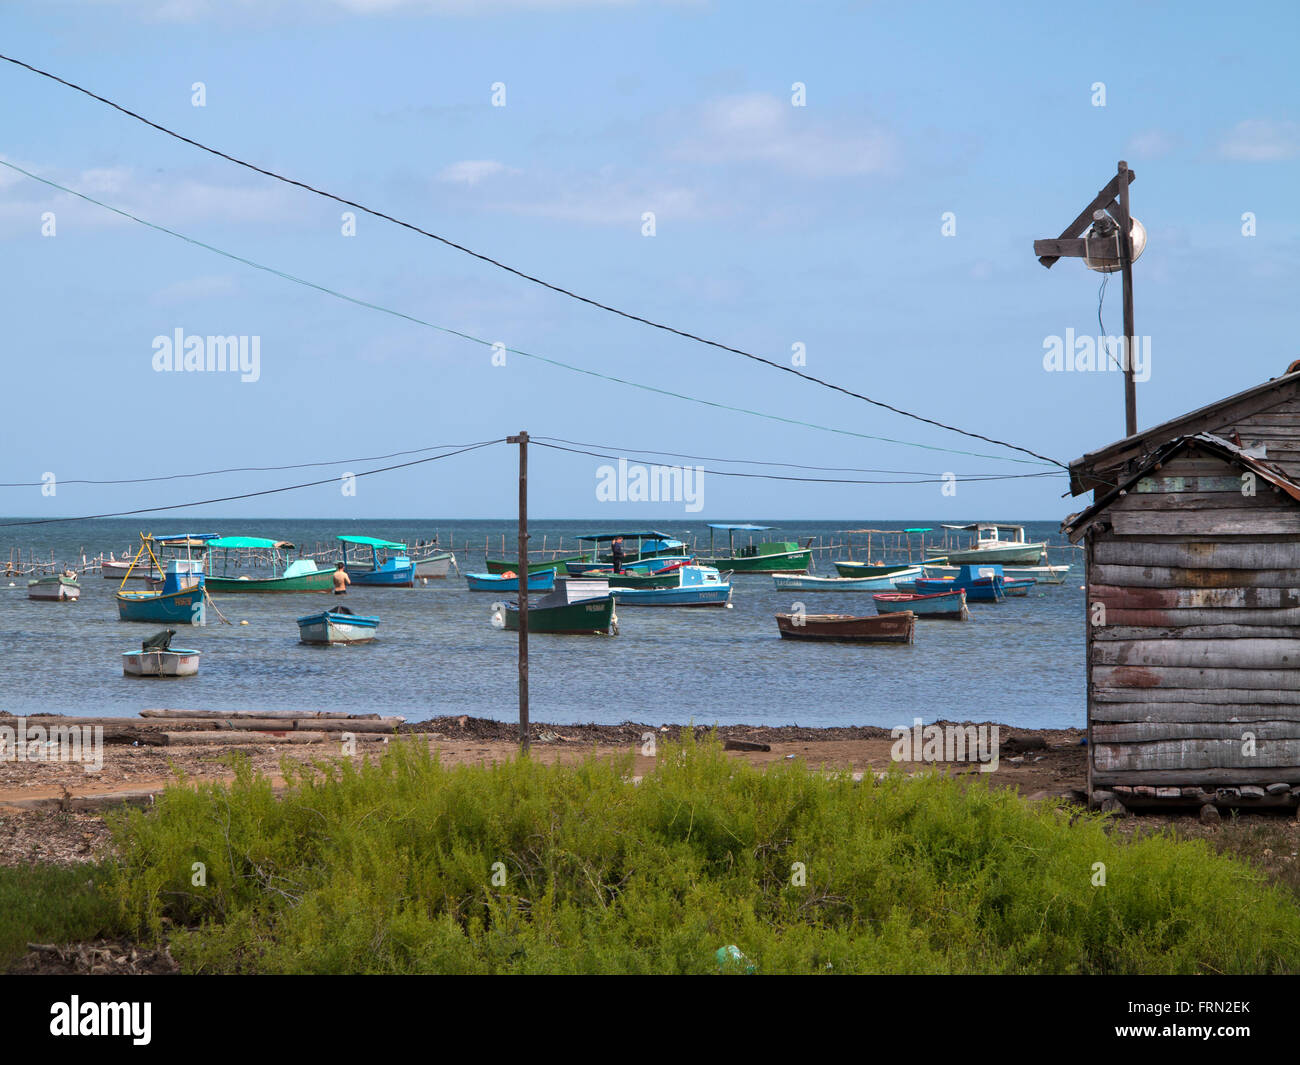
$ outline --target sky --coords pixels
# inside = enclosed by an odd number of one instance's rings
[[[1121,374],[1044,366],[1053,338],[1097,337],[1100,275],[1067,258],[1046,271],[1031,253],[1034,239],[1057,236],[1126,160],[1136,173],[1131,204],[1149,239],[1134,272],[1136,331],[1150,350],[1149,377],[1136,388],[1141,428],[1277,376],[1300,354],[1297,338],[1300,158],[1299,4],[1287,3],[908,4],[554,0],[11,0],[0,6],[0,49],[223,152],[374,208],[594,300],[762,356],[904,410],[1066,462],[1124,435]],[[530,447],[530,511],[535,518],[961,520],[1058,519],[1079,508],[1060,469],[1025,454],[914,420],[755,361],[581,304],[424,236],[298,189],[199,151],[47,79],[0,62],[0,301],[6,331],[0,387],[0,483],[0,513],[37,517],[94,515],[218,498],[317,480],[323,485],[165,515],[490,518],[515,514],[518,449],[503,445],[348,481],[345,475],[411,460],[372,457],[529,434],[578,443],[587,454]],[[178,330],[182,338],[242,337],[259,358],[242,373],[158,368]],[[638,466],[704,467],[691,498],[638,499]],[[321,466],[112,486],[71,483],[307,463]],[[11,170],[13,166],[190,239],[183,241]],[[1106,334],[1123,333],[1118,274],[1101,305]]]

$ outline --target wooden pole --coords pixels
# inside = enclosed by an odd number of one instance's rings
[[[1127,162],[1122,160],[1118,164],[1119,207],[1122,216],[1120,220],[1119,247],[1123,287],[1123,311],[1126,340],[1126,359],[1124,369],[1126,436],[1134,436],[1137,430],[1136,400],[1134,366],[1136,339],[1135,335],[1132,278],[1132,257],[1130,199]]]
[[[519,444],[518,554],[519,588],[518,600],[519,612],[518,678],[519,696],[519,737],[521,753],[528,754],[530,747],[529,727],[528,606],[528,542],[527,519],[527,449],[529,438],[526,431],[522,431],[516,436],[507,437],[507,442]]]

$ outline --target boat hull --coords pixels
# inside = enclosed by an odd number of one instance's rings
[[[130,573],[128,578],[127,573],[132,568],[129,560],[116,561],[106,560],[101,563],[101,576],[106,579],[121,581],[125,578],[134,580],[162,579],[161,575],[149,565],[137,566]]]
[[[448,577],[451,569],[456,566],[455,556],[451,553],[443,553],[415,561],[414,577],[421,579],[444,579]]]
[[[320,570],[316,572],[279,577],[239,578],[208,576],[207,585],[210,591],[229,593],[261,594],[330,592],[333,588],[333,570]]]
[[[569,634],[574,635],[597,635],[616,634],[615,600],[608,595],[600,598],[581,600],[556,606],[528,609],[529,633]],[[504,628],[509,631],[519,631],[519,613],[517,604],[506,604],[504,619]]]
[[[964,590],[927,595],[897,592],[876,594],[872,597],[878,614],[896,614],[910,611],[920,618],[936,620],[951,620],[964,621],[970,618]]]
[[[1004,579],[1000,577],[983,577],[956,587],[955,578],[922,578],[912,582],[914,592],[923,595],[945,593],[961,590],[965,592],[969,602],[997,602],[1003,600],[1006,596]]]
[[[360,586],[409,588],[414,587],[415,564],[407,560],[389,560],[376,569],[346,569],[353,584]]]
[[[36,579],[28,582],[27,590],[28,598],[40,601],[76,601],[81,595],[81,585],[73,578],[57,576]]]
[[[171,624],[203,624],[203,587],[198,586],[171,593],[149,592],[119,592],[115,597],[119,612],[119,619],[123,621]]]
[[[944,559],[933,559],[919,562],[873,564],[848,561],[837,561],[833,563],[840,577],[865,578],[876,578],[888,576],[900,576],[905,571],[912,571],[921,566],[927,566],[933,563],[941,563]]]
[[[539,573],[545,570],[562,568],[569,562],[581,562],[588,556],[580,555],[563,555],[547,561],[535,562],[530,562],[527,569],[530,574]],[[486,567],[489,574],[501,574],[507,572],[519,572],[518,559],[503,560],[497,559],[486,559]]]
[[[715,568],[721,571],[743,574],[803,573],[807,571],[811,564],[811,550],[803,550],[746,556],[711,558],[701,558],[697,560],[698,564]]]
[[[872,577],[825,577],[773,575],[774,589],[784,591],[878,592],[894,590],[896,580],[918,576],[921,572],[920,567],[912,567],[887,575]]]
[[[1022,578],[1031,579],[1044,584],[1063,584],[1071,567],[1067,564],[1062,565],[1003,566],[1003,577],[1018,579]],[[945,565],[933,565],[927,562],[925,569],[925,577],[944,577],[957,575],[960,567]]]
[[[352,644],[372,641],[375,637],[379,619],[375,617],[326,611],[297,618],[301,643],[318,645]]]
[[[1045,542],[1008,544],[976,549],[951,551],[946,554],[948,564],[953,565],[1011,564],[1030,565],[1037,565],[1043,556],[1047,545]]]
[[[911,611],[901,613],[869,616],[790,614],[775,614],[781,637],[794,640],[865,643],[911,644],[914,640],[915,616]]]
[[[465,576],[469,590],[474,592],[517,593],[520,587],[520,578],[491,574],[466,573]],[[555,568],[549,568],[542,572],[530,574],[527,579],[527,588],[529,592],[545,592],[553,590],[555,579]]]
[[[127,676],[144,677],[182,677],[195,675],[198,671],[201,652],[193,649],[173,648],[174,649],[128,652],[122,654],[123,674]]]

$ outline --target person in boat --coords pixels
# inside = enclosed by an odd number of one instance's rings
[[[611,543],[611,560],[614,574],[621,573],[624,557],[623,538],[617,537]]]
[[[346,594],[351,581],[347,573],[343,562],[338,562],[333,577],[333,590],[335,595],[339,595]]]

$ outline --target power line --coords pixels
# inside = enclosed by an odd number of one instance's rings
[[[487,347],[494,347],[494,342],[341,292],[263,264],[198,240],[30,172],[1,158],[0,165],[41,183],[156,231],[231,260],[354,305],[388,315]],[[583,375],[715,408],[860,439],[874,440],[938,452],[1024,464],[1040,465],[1027,459],[966,451],[831,427],[693,396],[580,367],[520,349],[507,347],[507,352]],[[1050,464],[1061,464],[1045,459]]]
[[[462,447],[467,445],[437,445],[376,456],[359,457],[340,460],[292,464],[279,466],[241,467],[152,477],[104,480],[59,478],[58,485],[81,485],[110,486],[162,482],[183,479],[191,479],[233,473],[264,472],[276,472],[326,466],[336,466],[369,461],[378,461],[431,451]],[[0,483],[0,488],[17,488],[44,487],[46,482]]]
[[[533,435],[529,439],[535,442],[551,441],[576,447],[597,448],[618,452],[620,456],[629,455],[652,455],[703,461],[768,466],[824,472],[848,472],[888,474],[911,476],[943,478],[947,474],[934,471],[906,471],[848,467],[836,467],[761,460],[724,458],[713,456],[704,456],[652,449],[628,448],[568,440],[563,438]],[[950,474],[962,480],[997,479],[1010,479],[1045,476],[1060,476],[1055,470],[1039,474],[998,475],[992,474]]]
[[[328,484],[336,484],[339,480],[336,476],[321,480],[259,491],[164,506],[141,508],[127,511],[68,517],[9,522],[0,523],[0,527],[28,526],[130,516],[184,509],[191,507],[251,498],[275,494]],[[505,441],[494,439],[462,447],[458,450],[394,465],[360,472],[352,476],[358,478],[409,467],[452,457]]]
[[[891,480],[875,480],[840,478],[819,478],[790,475],[706,469],[700,471],[715,476],[737,477],[741,478],[818,483],[880,485],[948,483],[948,477],[938,476],[905,481]],[[563,447],[557,444],[545,443],[538,439],[530,437],[530,443],[550,449],[599,458],[616,459],[627,457],[622,455],[603,453],[580,448]],[[1056,477],[1061,475],[1055,471],[1044,471],[1036,474],[976,476],[961,478],[967,482],[1012,479],[1028,477]]]
[[[922,416],[756,354],[609,305],[533,275],[437,234],[373,208],[251,163],[197,141],[149,119],[83,87],[18,59],[0,54],[1,59],[79,92],[173,138],[252,171],[334,201],[420,234],[523,279],[575,300],[627,319],[700,343],[741,356],[909,418],[963,435],[1015,450],[1066,469],[1065,464],[1018,445]]]

